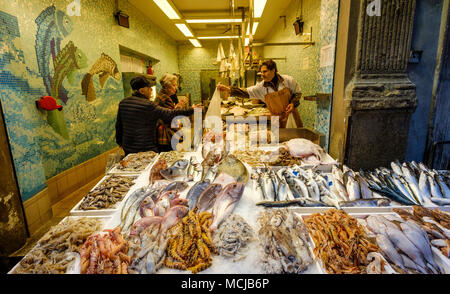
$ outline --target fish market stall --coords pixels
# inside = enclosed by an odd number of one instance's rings
[[[416,163],[392,163],[391,169],[381,168],[374,171],[355,171],[340,165],[317,145],[304,139],[294,139],[275,146],[268,146],[253,152],[249,150],[226,150],[217,142],[204,141],[195,152],[166,152],[153,157],[151,163],[135,175],[113,175],[127,177],[125,188],[118,184],[122,193],[120,201],[111,207],[106,207],[108,221],[87,231],[71,250],[71,258],[58,256],[56,269],[47,267],[48,262],[40,252],[32,253],[17,265],[13,272],[168,274],[193,273],[213,274],[318,273],[446,273],[450,272],[449,253],[450,208],[447,201],[450,197],[448,176]],[[47,234],[44,254],[66,254],[47,244],[67,236],[57,231]],[[94,206],[84,198],[71,212],[79,213],[83,203]],[[96,209],[82,211],[94,215],[102,210],[103,203]],[[91,191],[97,191],[110,175],[108,175]],[[45,267],[30,266],[38,261],[44,260]],[[111,194],[115,186],[110,186],[103,190]],[[115,178],[114,183],[121,183],[121,179]]]

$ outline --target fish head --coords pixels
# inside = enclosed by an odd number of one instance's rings
[[[86,68],[88,65],[88,60],[86,56],[83,51],[81,51],[78,47],[75,52],[75,57],[77,68],[80,69]]]
[[[60,10],[59,9],[56,13],[57,26],[61,34],[65,37],[69,35],[73,30],[73,23],[70,17],[64,12]]]
[[[240,182],[234,182],[236,183],[231,183],[227,185],[224,189],[225,193],[230,197],[236,199],[240,199],[240,197],[241,197],[245,187],[244,183]]]

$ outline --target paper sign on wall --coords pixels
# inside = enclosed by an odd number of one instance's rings
[[[334,62],[334,60],[335,44],[331,44],[321,48],[320,63],[320,67],[322,67],[333,66]]]

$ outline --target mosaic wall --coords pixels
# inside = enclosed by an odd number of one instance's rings
[[[178,56],[176,43],[160,29],[152,24],[144,15],[126,1],[119,1],[119,8],[130,16],[130,29],[117,26],[112,16],[115,10],[115,1],[99,1],[91,0],[81,2],[81,16],[66,16],[67,1],[2,1],[2,28],[0,34],[0,78],[3,85],[6,81],[7,86],[2,91],[1,99],[20,188],[23,200],[27,200],[45,187],[45,180],[106,151],[116,147],[114,129],[118,104],[123,98],[123,88],[120,70],[120,59],[119,44],[160,60],[153,70],[158,77],[167,72],[178,72]],[[54,97],[57,103],[63,106],[63,111],[54,110],[50,111],[36,110],[35,101],[45,94]]]
[[[306,42],[310,40],[311,32],[312,27],[312,40],[316,44],[312,46],[276,46],[264,47],[264,58],[286,58],[286,60],[276,60],[278,67],[279,73],[293,76],[299,84],[302,90],[303,96],[307,96],[314,95],[318,93],[332,93],[334,66],[320,67],[321,48],[330,44],[335,44],[336,40],[337,19],[338,11],[338,0],[324,0],[320,1],[312,0],[303,0],[303,8],[304,36],[299,36],[295,35],[293,24],[296,19],[300,14],[300,0],[294,0],[285,11],[286,19],[286,26],[283,18],[279,19],[270,33],[264,42]],[[298,108],[305,126],[316,130],[321,133],[327,135],[325,147],[328,149],[330,110],[331,102],[319,103],[303,100]]]
[[[339,1],[337,0],[322,0],[321,3],[320,26],[319,57],[321,58],[320,53],[322,48],[326,46],[332,45],[332,60],[335,60],[335,53],[337,34],[338,11]],[[316,129],[321,133],[326,134],[325,147],[328,151],[330,121],[331,119],[331,97],[329,101],[323,101],[318,103],[317,108]],[[323,67],[319,66],[318,73],[317,89],[319,93],[323,93],[332,94],[333,90],[334,66],[334,61],[332,65],[325,66]]]
[[[183,86],[182,93],[190,93],[192,103],[201,103],[201,91],[200,74],[201,70],[218,69],[218,65],[215,65],[219,41],[202,41],[202,47],[198,48],[193,47],[191,43],[185,44],[181,44],[178,46],[179,68],[183,81]],[[223,42],[224,50],[229,50],[229,42]]]

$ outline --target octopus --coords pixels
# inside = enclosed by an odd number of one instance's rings
[[[286,209],[275,209],[262,212],[257,219],[260,226],[258,233],[261,246],[264,250],[262,261],[264,272],[271,274],[279,274],[283,273],[298,274],[303,272],[308,269],[309,265],[313,262],[308,249],[308,236],[306,228],[298,217],[294,213],[290,212]]]
[[[247,245],[254,239],[254,233],[253,229],[249,225],[241,216],[234,214],[229,217],[220,225],[218,229],[214,234],[213,242],[217,250],[220,255],[230,258],[234,258],[234,261],[237,261],[246,257],[245,253],[248,249]]]

